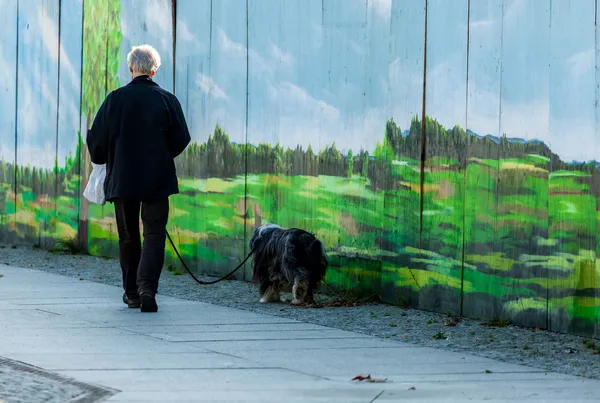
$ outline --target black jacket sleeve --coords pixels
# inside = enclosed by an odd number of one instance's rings
[[[168,139],[169,146],[172,157],[175,158],[183,152],[190,142],[191,138],[183,111],[179,101],[175,96],[172,96],[171,103],[171,109],[170,113],[171,117],[171,128]]]
[[[110,101],[110,93],[100,107],[96,115],[91,128],[87,131],[86,141],[92,162],[96,164],[106,164],[108,160],[109,134],[108,112]]]

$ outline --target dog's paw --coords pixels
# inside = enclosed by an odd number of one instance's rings
[[[259,301],[261,303],[271,303],[280,302],[280,298],[277,296],[264,296],[266,297],[262,297]]]
[[[303,301],[298,299],[295,299],[291,301],[291,304],[294,305],[302,305],[304,302]]]

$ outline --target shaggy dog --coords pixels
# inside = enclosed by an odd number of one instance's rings
[[[274,224],[266,224],[257,227],[250,241],[250,248],[254,251],[252,263],[253,281],[258,284],[261,297],[260,302],[273,302],[280,301],[280,291],[291,291],[294,297],[292,304],[314,303],[314,291],[319,282],[324,278],[328,265],[324,244],[312,234],[298,228],[284,229]]]

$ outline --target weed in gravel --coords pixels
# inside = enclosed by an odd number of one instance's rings
[[[485,370],[484,372],[487,374],[491,374],[493,372],[490,370]]]
[[[600,354],[600,345],[598,345],[594,342],[589,340],[584,340],[583,343],[586,348],[591,350],[595,353],[593,354]]]
[[[406,309],[410,308],[410,301],[407,297],[403,296],[398,296],[397,301],[398,299],[398,304],[401,308]]]
[[[409,315],[405,312],[402,312],[401,316],[407,316]]]
[[[453,314],[449,314],[447,315],[449,318],[449,322],[461,323],[462,319],[460,316]]]
[[[526,345],[527,346],[523,346],[523,350],[531,350],[531,347]]]
[[[388,325],[391,327],[396,327],[398,326],[397,322],[393,321]]]
[[[434,340],[443,340],[447,339],[444,332],[437,332],[433,337]]]
[[[60,240],[56,242],[53,248],[49,249],[49,253],[61,253],[73,255],[79,255],[84,254],[84,250],[81,246],[77,238],[76,237],[72,238],[67,238]]]
[[[500,319],[496,318],[489,321],[482,322],[481,325],[483,326],[500,328],[502,327],[506,327],[510,325],[510,323],[508,320]]]
[[[173,264],[169,264],[167,267],[167,271],[172,274],[177,276],[180,275],[184,275],[185,273],[185,271],[180,269],[177,269]]]

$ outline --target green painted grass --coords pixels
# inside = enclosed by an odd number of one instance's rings
[[[256,222],[273,222],[286,227],[301,227],[316,233],[328,247],[331,263],[326,282],[338,287],[352,289],[362,294],[407,290],[418,295],[433,295],[430,290],[443,287],[452,291],[440,297],[459,301],[461,289],[465,295],[483,295],[482,303],[497,307],[512,319],[524,310],[558,309],[570,320],[596,324],[599,298],[576,296],[576,290],[600,290],[600,264],[596,263],[596,250],[600,248],[596,230],[600,215],[596,210],[596,198],[590,194],[590,177],[587,173],[568,171],[547,172],[543,167],[548,163],[545,157],[529,155],[522,159],[490,160],[471,158],[465,171],[457,170],[457,161],[447,158],[428,159],[431,171],[426,170],[423,198],[423,249],[418,249],[420,192],[418,162],[408,159],[394,160],[390,173],[398,185],[392,189],[375,191],[368,180],[356,174],[349,178],[326,176],[249,175],[232,178],[181,178],[180,194],[172,197],[169,230],[184,257],[207,270],[224,270],[236,259],[240,259]],[[73,238],[76,234],[80,202],[73,191],[56,199],[38,196],[34,190],[19,186],[16,202],[10,186],[0,185],[0,231],[11,231],[23,237]],[[117,237],[112,206],[89,205],[89,248],[93,255],[116,256]],[[72,178],[63,184],[69,191],[77,187]],[[175,260],[174,251],[167,247],[167,261]],[[464,236],[465,258],[462,262]]]

